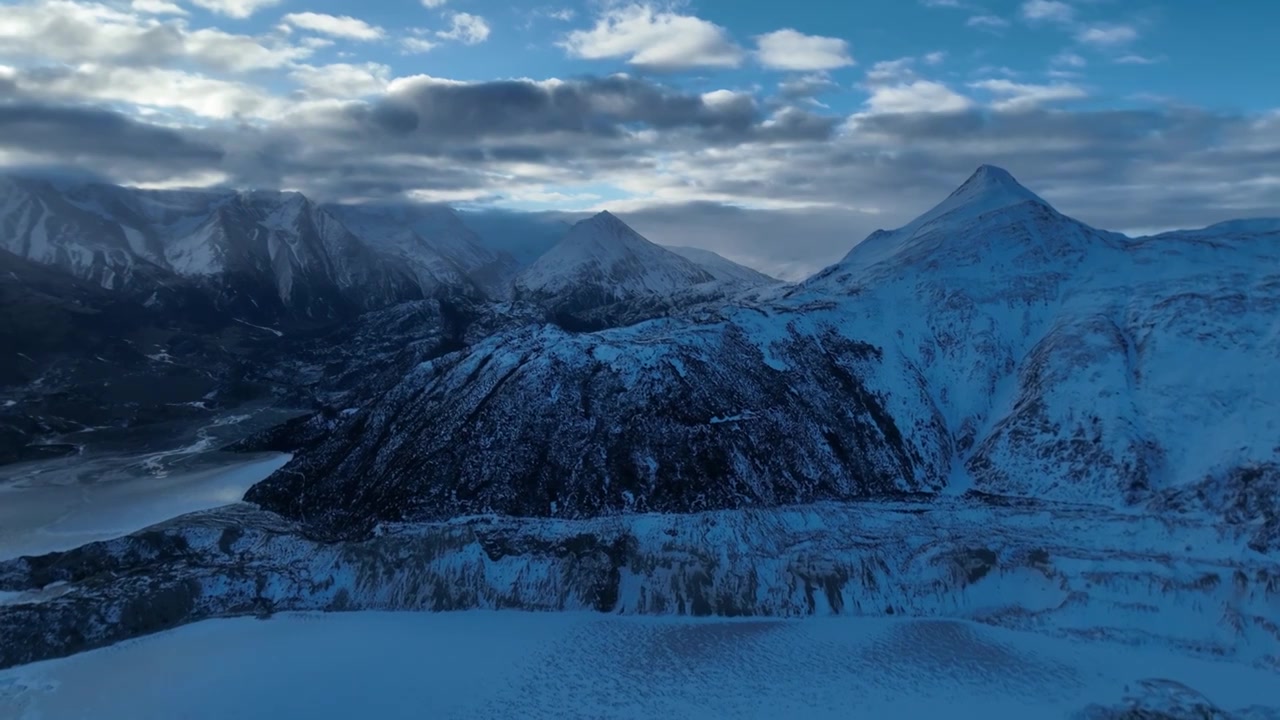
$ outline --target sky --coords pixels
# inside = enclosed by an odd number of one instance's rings
[[[0,171],[73,174],[146,187],[226,186],[300,190],[320,200],[445,202],[463,209],[571,213],[611,209],[656,242],[704,247],[784,278],[800,277],[836,260],[872,230],[903,224],[944,197],[981,163],[1000,165],[1063,212],[1095,225],[1133,234],[1201,225],[1235,217],[1280,215],[1280,46],[1280,2],[1177,0],[706,0],[696,1],[543,0],[0,0]]]

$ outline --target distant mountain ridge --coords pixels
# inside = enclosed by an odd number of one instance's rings
[[[225,308],[259,320],[293,317],[315,320],[330,319],[442,293],[503,295],[514,269],[514,260],[484,248],[449,209],[429,208],[413,211],[317,205],[300,193],[265,191],[145,190],[98,184],[59,186],[40,180],[0,177],[0,249],[116,290],[169,280],[195,282],[211,288]]]
[[[651,243],[608,212],[564,228],[558,242],[544,250],[535,243],[525,265],[504,251],[491,249],[452,208],[440,205],[372,203],[319,205],[297,192],[209,190],[148,190],[93,183],[57,184],[32,178],[0,177],[0,249],[114,290],[141,290],[168,282],[193,282],[209,288],[230,313],[262,321],[293,317],[323,321],[425,297],[456,294],[501,300],[516,294],[539,303],[591,307],[646,297],[667,297],[702,283],[717,281],[743,286],[764,285],[773,280],[708,251],[691,248],[672,250]],[[534,236],[555,230],[554,225],[532,223],[527,226]]]

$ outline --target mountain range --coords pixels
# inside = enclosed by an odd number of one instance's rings
[[[94,444],[270,406],[296,415],[229,447],[292,452],[290,462],[248,491],[246,504],[185,516],[122,538],[43,556],[0,561],[0,591],[35,599],[0,606],[0,666],[48,658],[209,617],[288,610],[518,608],[705,615],[901,614],[958,617],[1024,630],[1143,643],[1279,668],[1280,386],[1271,379],[1280,348],[1280,219],[1253,219],[1139,238],[1096,229],[1063,214],[1001,169],[984,165],[937,206],[901,228],[874,232],[834,265],[800,283],[784,284],[696,250],[658,247],[606,212],[565,228],[558,243],[513,261],[447,208],[319,205],[292,193],[165,192],[10,181],[0,202],[0,373],[0,459],[10,461],[92,449]]]
[[[489,513],[577,518],[621,512],[680,512],[869,497],[891,493],[977,493],[1126,507],[1150,505],[1192,507],[1257,525],[1257,547],[1271,547],[1276,539],[1280,389],[1265,379],[1280,347],[1272,312],[1280,300],[1280,224],[1265,219],[1139,239],[1099,230],[1062,215],[999,168],[983,167],[939,205],[899,230],[876,232],[836,265],[797,285],[769,285],[725,299],[694,298],[662,317],[589,333],[545,323],[513,327],[418,365],[249,494],[256,502],[337,533],[361,532],[377,523]],[[517,294],[541,292],[557,300],[585,288],[617,293],[591,302],[619,301],[634,289],[580,259],[585,241],[571,236],[516,280]],[[615,218],[600,216],[578,227],[620,249],[635,239]],[[657,292],[705,279],[693,266],[664,266],[684,274],[643,276]]]

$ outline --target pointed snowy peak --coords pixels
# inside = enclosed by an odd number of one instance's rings
[[[580,221],[572,226],[561,243],[606,243],[610,241],[652,244],[624,222],[608,211],[602,211],[591,217]]]
[[[1058,212],[1038,195],[1022,185],[1007,171],[991,165],[982,165],[941,203],[909,223],[895,230],[878,230],[853,247],[839,263],[815,275],[809,282],[848,282],[864,270],[889,263],[896,267],[924,261],[954,265],[958,263],[991,262],[998,258],[1030,252],[1046,258],[1081,252],[1091,245],[1109,242],[1102,233]]]
[[[991,165],[982,165],[962,184],[941,203],[915,221],[910,226],[917,226],[931,220],[960,211],[967,217],[979,215],[1028,202],[1050,207],[1043,199],[1022,185],[1007,170]]]
[[[524,295],[543,298],[563,295],[590,296],[597,305],[643,295],[668,294],[714,279],[713,275],[689,260],[646,239],[607,210],[577,223],[569,229],[564,238],[519,275],[515,284],[517,292]]]
[[[1041,198],[1021,184],[1007,171],[996,166],[983,164],[952,194],[970,200],[977,200],[996,197],[1019,201],[1033,201],[1043,203]]]

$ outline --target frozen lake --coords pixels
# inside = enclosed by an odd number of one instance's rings
[[[141,455],[59,459],[0,468],[0,559],[71,549],[90,542],[118,537],[186,513],[217,507],[240,501],[248,488],[288,462],[290,455],[278,453],[247,455],[205,452],[202,448],[183,454],[182,449]]]
[[[1114,705],[1137,679],[1164,678],[1186,683],[1228,710],[1251,705],[1280,706],[1280,684],[1274,674],[1235,664],[1185,658],[1153,649],[1057,639],[957,621],[900,619],[710,620],[505,612],[430,614],[362,613],[213,620],[72,657],[0,671],[0,717],[22,720],[274,719],[286,717],[399,719],[444,718],[982,718],[1067,718],[1093,701]]]

